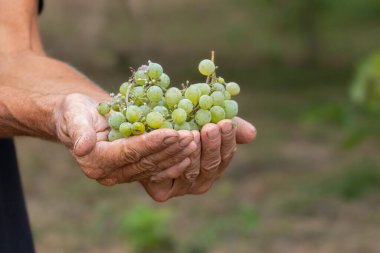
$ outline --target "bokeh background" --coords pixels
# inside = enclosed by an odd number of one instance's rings
[[[138,184],[122,185],[110,188],[103,187],[85,177],[62,145],[25,137],[17,138],[17,149],[33,232],[38,253],[83,252],[95,253],[148,252],[219,253],[230,252],[329,253],[380,252],[380,117],[379,113],[380,87],[380,57],[375,52],[380,49],[380,0],[201,0],[163,0],[159,1],[145,0],[47,0],[44,12],[40,18],[40,27],[47,52],[52,56],[70,63],[110,92],[116,91],[118,86],[130,76],[129,67],[137,67],[150,59],[162,64],[176,84],[203,80],[196,68],[199,61],[209,56],[211,50],[216,50],[216,60],[222,75],[241,84],[243,92],[238,98],[241,116],[253,122],[258,130],[257,140],[251,145],[239,147],[237,154],[227,174],[206,195],[177,198],[163,204],[154,203]]]

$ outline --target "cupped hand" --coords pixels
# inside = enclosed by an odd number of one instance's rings
[[[69,149],[85,175],[90,178],[96,180],[100,183],[107,186],[141,180],[148,178],[164,170],[183,172],[188,165],[181,162],[187,159],[197,148],[192,135],[185,135],[181,136],[177,131],[168,129],[157,130],[150,133],[139,136],[135,136],[127,139],[122,139],[112,142],[107,142],[108,127],[106,119],[97,112],[97,102],[90,97],[80,94],[70,94],[64,98],[55,110],[56,131],[59,138]]]
[[[155,200],[162,202],[176,196],[181,196],[187,194],[201,194],[207,192],[216,180],[220,178],[224,173],[235,153],[237,148],[235,144],[246,144],[252,142],[256,136],[256,130],[254,126],[248,122],[238,117],[231,120],[224,120],[216,124],[208,124],[203,127],[201,132],[195,131],[191,132],[197,147],[188,159],[183,160],[183,165],[187,167],[180,175],[178,170],[170,173],[170,170],[163,171],[154,176],[150,179],[143,180],[142,182],[145,188],[150,195],[155,194]],[[189,134],[187,130],[181,134]]]

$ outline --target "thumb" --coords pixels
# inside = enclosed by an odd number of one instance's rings
[[[236,140],[237,143],[240,144],[247,144],[251,142],[256,138],[257,132],[256,128],[251,124],[248,122],[244,120],[239,117],[235,117],[234,120],[235,123],[237,123]]]
[[[78,116],[73,117],[69,129],[69,134],[71,138],[73,144],[73,151],[75,155],[80,157],[84,156],[88,154],[92,151],[96,144],[97,137],[96,132],[93,126],[91,118],[81,115],[76,115]]]

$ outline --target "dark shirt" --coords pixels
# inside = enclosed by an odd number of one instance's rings
[[[0,253],[34,253],[34,247],[26,210],[24,198],[21,185],[14,144],[12,139],[0,139]],[[39,0],[38,6],[38,10],[40,14],[43,7],[43,0]]]

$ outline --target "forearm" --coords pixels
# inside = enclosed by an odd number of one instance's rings
[[[96,100],[108,99],[107,94],[84,76],[66,64],[46,57],[41,43],[37,25],[36,1],[30,0],[10,1],[0,0],[0,136],[30,135],[50,139],[56,139],[54,119],[55,109],[65,95],[73,93],[82,93],[92,97]]]

